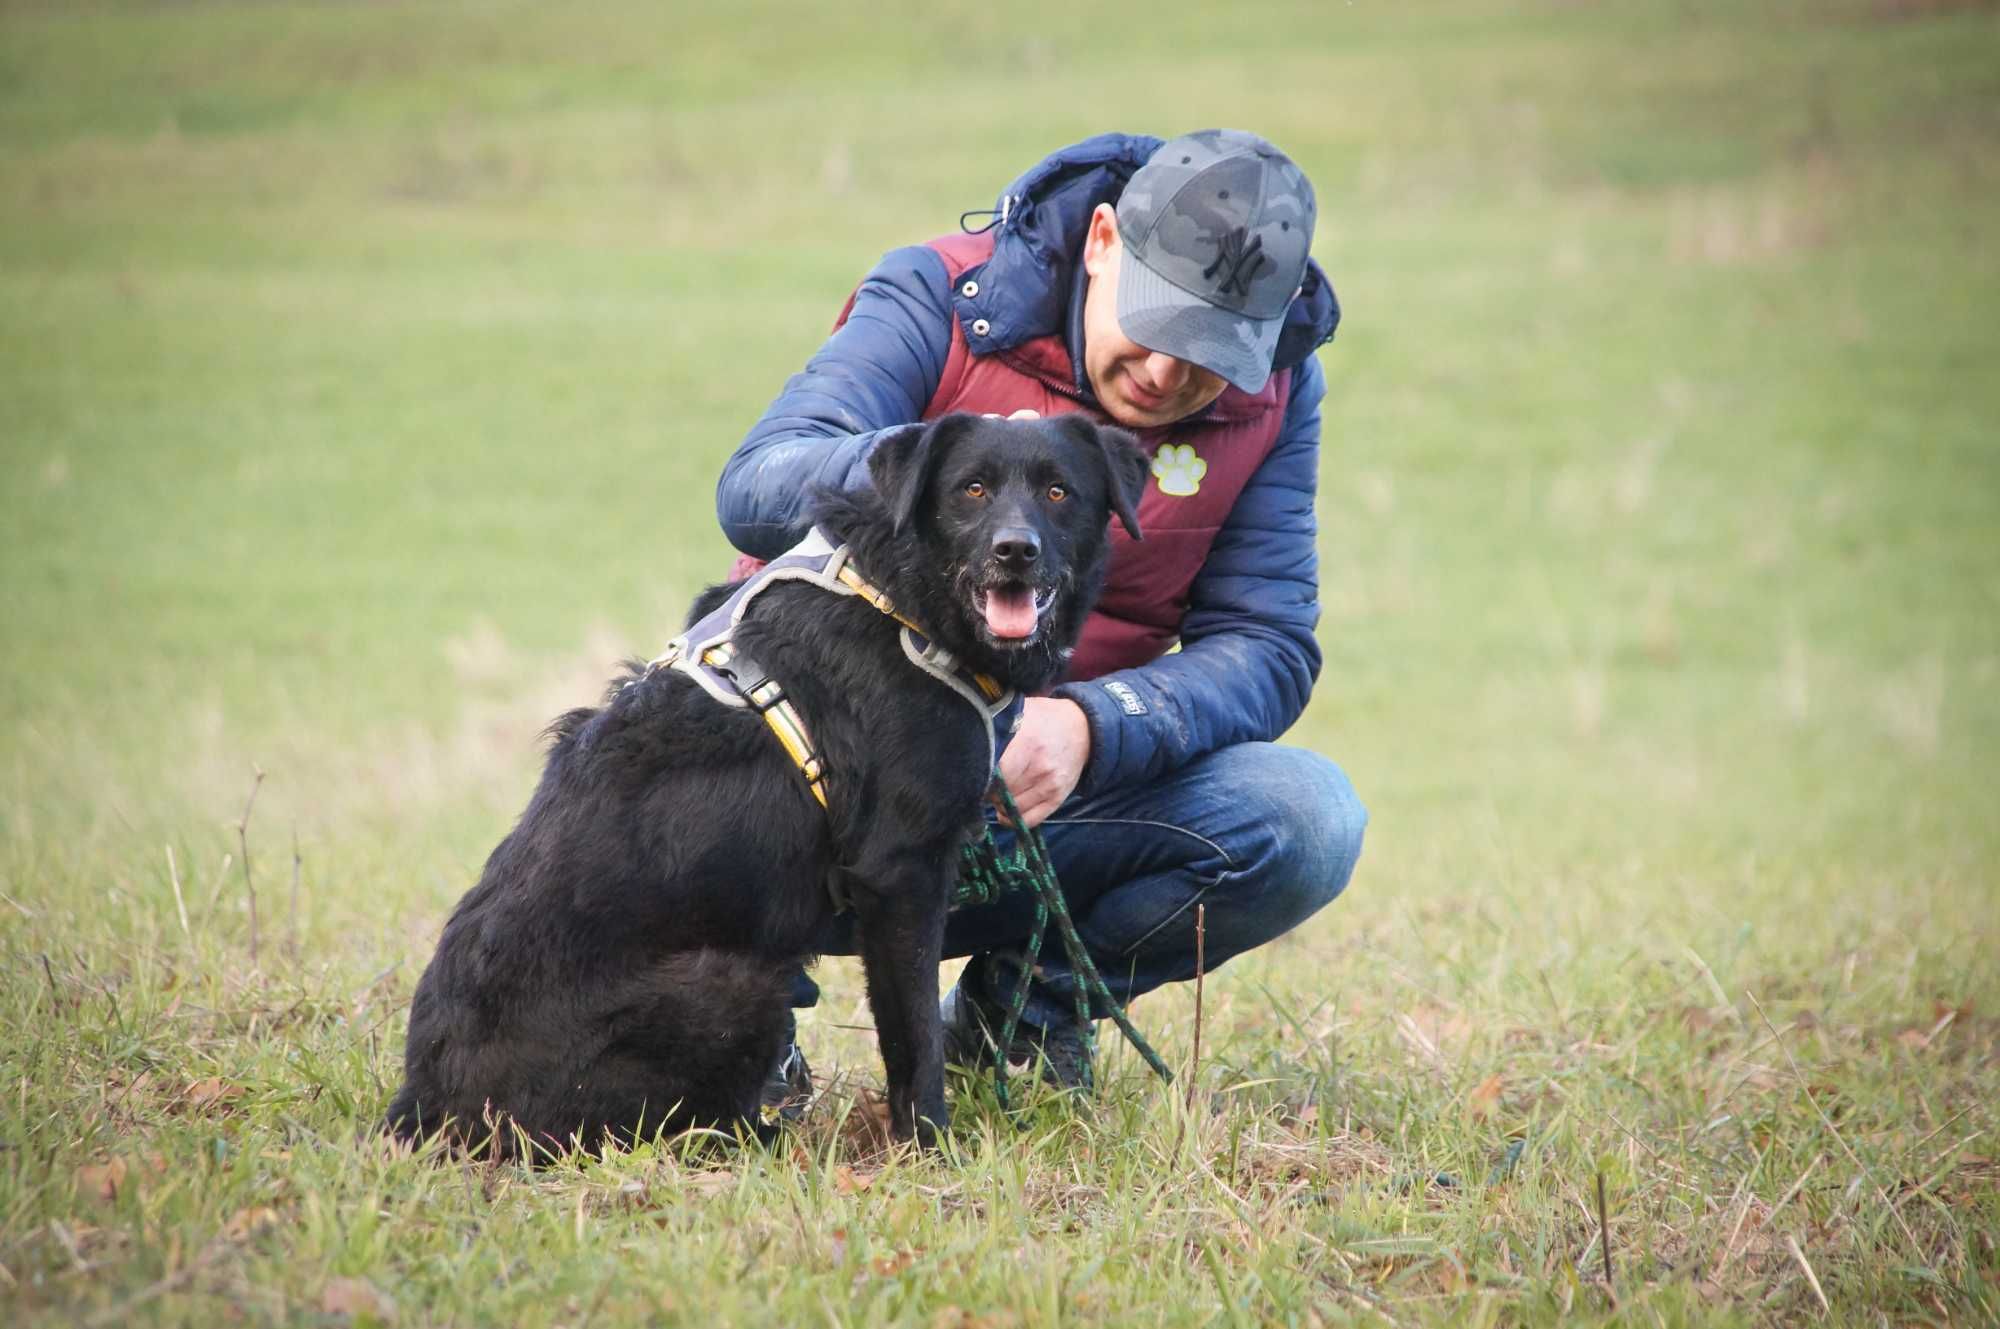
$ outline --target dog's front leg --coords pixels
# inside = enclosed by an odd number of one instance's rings
[[[860,949],[887,1079],[891,1128],[897,1139],[914,1139],[929,1148],[949,1123],[944,1097],[938,981],[946,912],[943,891],[936,881],[905,878],[861,886],[854,891],[854,905],[861,934]]]

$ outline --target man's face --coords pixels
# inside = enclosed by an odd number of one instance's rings
[[[1085,374],[1100,405],[1114,421],[1131,429],[1168,424],[1200,411],[1219,397],[1228,384],[1219,375],[1180,359],[1139,346],[1124,335],[1116,315],[1118,277],[1123,254],[1113,208],[1105,203],[1093,213],[1082,260],[1090,277],[1084,308]]]

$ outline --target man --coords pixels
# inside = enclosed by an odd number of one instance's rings
[[[1314,513],[1323,378],[1313,353],[1333,335],[1339,312],[1330,284],[1308,255],[1317,212],[1312,188],[1290,159],[1256,135],[1216,129],[1171,140],[1103,134],[1052,155],[1007,188],[988,228],[889,253],[859,285],[823,348],[791,379],[724,468],[717,499],[723,530],[745,555],[768,560],[803,538],[802,505],[812,484],[866,484],[866,455],[880,432],[956,410],[1016,416],[1083,410],[1132,430],[1155,459],[1139,513],[1143,544],[1114,529],[1112,570],[1062,686],[1027,703],[999,767],[1028,825],[1040,824],[1081,934],[1112,991],[1123,1000],[1196,973],[1195,904],[1205,903],[1207,968],[1288,931],[1343,890],[1359,854],[1366,815],[1342,771],[1319,755],[1272,743],[1301,713],[1320,665]],[[971,957],[944,1003],[948,1061],[979,1065],[1018,980],[1033,904],[1023,898],[954,913],[944,953]],[[1011,1059],[1040,1057],[1044,1075],[1062,1086],[1082,1083],[1087,1064],[1068,966],[1058,947],[1044,948]],[[811,1089],[794,1048],[774,1077],[774,1098]],[[831,936],[824,951],[852,952],[851,937]],[[801,975],[798,1005],[811,1005],[818,993]]]

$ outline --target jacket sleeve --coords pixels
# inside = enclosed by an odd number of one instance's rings
[[[1181,632],[1181,650],[1138,667],[1059,687],[1055,694],[1077,702],[1087,715],[1093,750],[1076,795],[1089,797],[1116,786],[1154,779],[1214,749],[1245,741],[1276,739],[1303,711],[1323,660],[1314,634],[1318,613],[1315,501],[1323,375],[1314,357],[1297,368],[1279,439],[1239,497],[1194,581]]]
[[[950,278],[941,255],[919,246],[890,251],[862,281],[846,318],[799,374],[793,375],[723,468],[717,491],[717,513],[726,537],[742,552],[769,560],[805,536],[804,507],[814,485],[849,487],[866,481],[866,458],[880,432],[917,421],[939,385],[951,343]]]

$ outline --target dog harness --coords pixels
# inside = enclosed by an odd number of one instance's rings
[[[815,526],[806,539],[741,582],[724,602],[676,638],[647,667],[647,674],[666,667],[683,672],[719,703],[754,711],[765,720],[823,808],[827,806],[826,772],[803,718],[780,684],[735,641],[735,628],[756,597],[777,584],[802,582],[839,596],[858,596],[899,623],[902,650],[908,661],[961,696],[979,715],[988,740],[990,771],[1018,720],[1023,699],[987,675],[971,670],[898,610],[888,595],[863,577],[850,561],[848,545],[835,546],[825,532]]]

